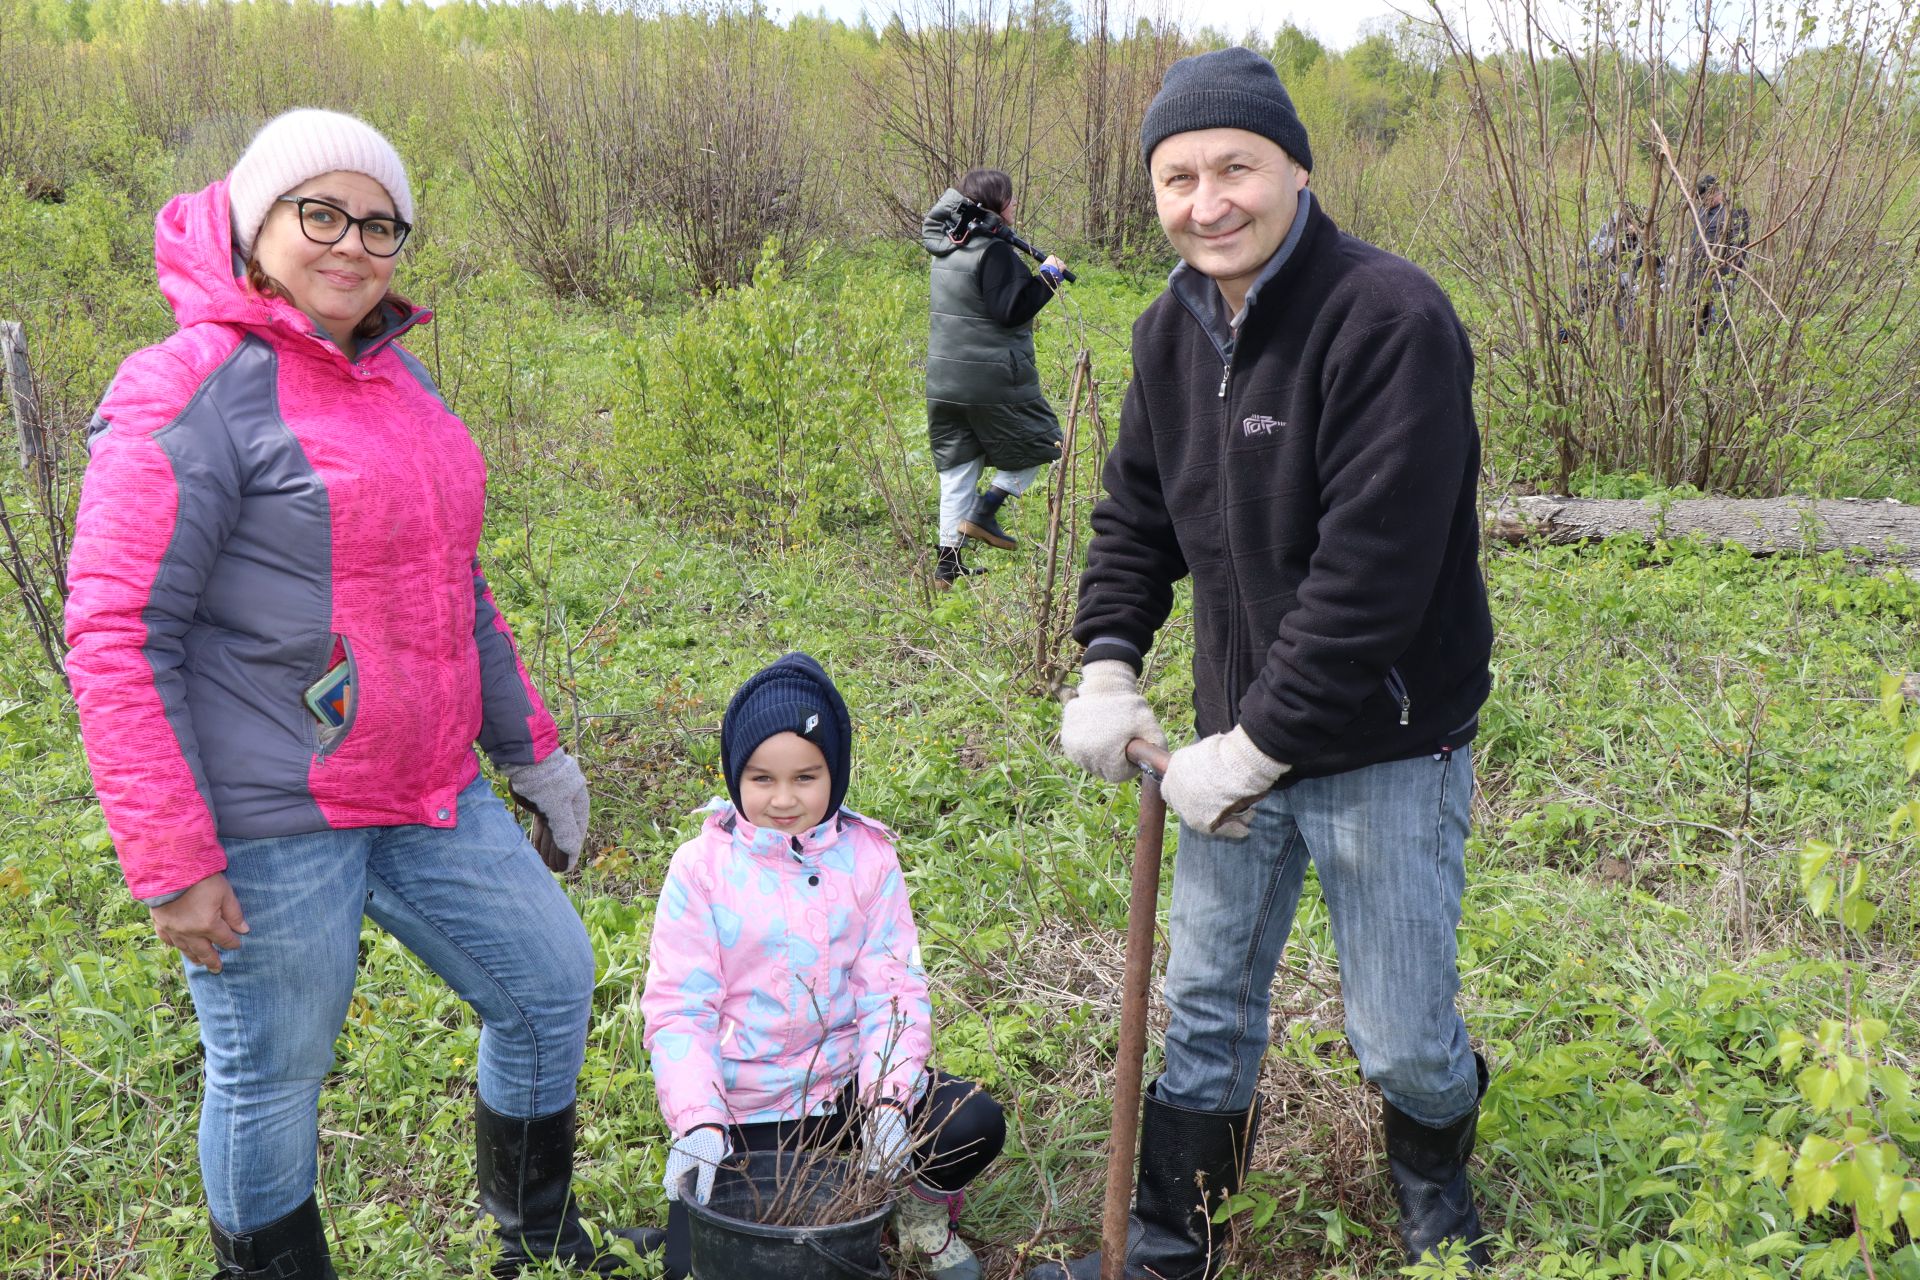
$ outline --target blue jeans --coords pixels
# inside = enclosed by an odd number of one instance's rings
[[[190,961],[185,965],[205,1051],[205,1084],[199,1138],[203,1182],[214,1220],[238,1234],[270,1224],[304,1202],[317,1180],[317,1101],[352,994],[363,913],[388,930],[470,1004],[482,1021],[478,1055],[479,1095],[492,1110],[517,1119],[548,1115],[571,1104],[583,1055],[595,966],[591,945],[577,912],[483,777],[461,794],[456,828],[413,826],[333,830],[293,836],[227,840],[228,876],[250,929],[216,974]]]
[[[1159,1096],[1177,1105],[1204,1111],[1242,1111],[1251,1105],[1268,1039],[1270,991],[1311,858],[1329,911],[1346,1013],[1345,1029],[1362,1071],[1401,1112],[1424,1124],[1440,1127],[1468,1113],[1478,1100],[1477,1074],[1464,1023],[1457,1011],[1456,930],[1460,915],[1472,780],[1470,753],[1463,747],[1446,756],[1391,762],[1301,782],[1260,799],[1246,840],[1230,840],[1180,826],[1170,913],[1171,952],[1163,989],[1170,1016]]]

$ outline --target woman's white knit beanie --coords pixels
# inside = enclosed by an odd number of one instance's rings
[[[319,109],[296,109],[278,116],[261,128],[228,176],[234,244],[241,257],[249,257],[256,236],[277,197],[321,174],[342,170],[364,174],[379,182],[393,201],[399,218],[413,222],[413,203],[404,166],[393,145],[373,127],[353,116]]]

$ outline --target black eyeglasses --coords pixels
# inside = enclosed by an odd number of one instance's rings
[[[355,226],[360,227],[362,244],[370,255],[384,258],[393,256],[399,252],[412,228],[406,221],[388,216],[354,217],[332,203],[312,197],[280,196],[276,202],[294,204],[297,208],[301,228],[308,241],[325,245],[337,244]]]

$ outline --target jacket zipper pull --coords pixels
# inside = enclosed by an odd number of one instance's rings
[[[1410,722],[1410,714],[1411,700],[1409,694],[1402,694],[1400,701],[1401,713],[1399,722],[1402,727],[1408,726]]]
[[[1231,360],[1223,364],[1223,371],[1216,398],[1226,399],[1231,369]]]

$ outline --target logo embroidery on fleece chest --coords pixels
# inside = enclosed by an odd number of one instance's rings
[[[1256,414],[1245,418],[1242,423],[1243,437],[1272,436],[1277,430],[1286,428],[1287,423],[1268,415]]]

